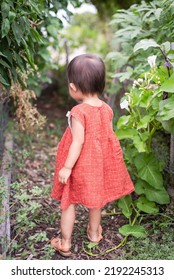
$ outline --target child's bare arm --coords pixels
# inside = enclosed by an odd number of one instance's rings
[[[72,142],[69,149],[68,155],[63,168],[59,171],[59,181],[62,183],[66,183],[71,173],[71,171],[77,160],[80,154],[84,141],[84,128],[80,122],[73,117],[72,118]]]
[[[80,154],[84,141],[84,128],[80,122],[73,117],[72,118],[72,142],[69,151],[68,156],[64,165],[64,167],[71,169],[72,169],[76,162]]]

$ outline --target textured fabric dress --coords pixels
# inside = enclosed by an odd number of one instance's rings
[[[134,191],[134,187],[124,162],[120,143],[112,129],[111,122],[114,114],[112,110],[104,101],[100,107],[90,105],[86,103],[79,104],[71,109],[69,119],[72,116],[81,122],[84,127],[85,133],[85,138],[81,153],[74,167],[66,185],[64,185],[58,182],[58,171],[64,166],[72,140],[71,128],[68,126],[58,146],[54,177],[54,182],[51,197],[61,201],[60,209],[66,209],[71,204],[81,204],[89,208],[100,208],[109,202],[116,200]]]

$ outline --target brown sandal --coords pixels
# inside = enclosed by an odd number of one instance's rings
[[[65,257],[69,257],[71,254],[70,248],[72,247],[65,247],[65,246],[61,244],[61,239],[58,237],[54,238],[51,240],[51,242],[52,248],[59,252],[60,254],[61,255]]]
[[[102,228],[100,224],[99,226],[99,234],[97,239],[96,240],[92,240],[89,234],[89,225],[88,223],[87,232],[87,236],[90,242],[97,243],[99,243],[102,239],[103,238],[102,233]]]

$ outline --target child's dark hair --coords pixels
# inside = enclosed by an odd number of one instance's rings
[[[74,83],[74,84],[77,88],[79,90],[84,94],[102,94],[105,86],[105,67],[104,63],[101,58],[91,54],[84,54],[77,56],[73,59],[71,61],[68,66],[67,72],[68,76],[68,82],[70,83]]]

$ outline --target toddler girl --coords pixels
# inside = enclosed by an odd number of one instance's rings
[[[105,85],[105,67],[103,62],[99,57],[92,55],[84,54],[76,57],[69,63],[67,71],[68,75],[69,91],[70,96],[81,103],[72,108],[69,114],[69,126],[66,130],[58,146],[54,178],[54,184],[51,195],[54,199],[61,200],[61,207],[62,211],[61,218],[61,238],[53,238],[51,242],[53,248],[64,256],[71,256],[71,239],[75,218],[75,209],[77,204],[81,204],[89,209],[89,222],[87,228],[87,237],[92,242],[99,242],[102,238],[101,215],[101,210],[103,206],[110,202],[129,194],[135,190],[123,160],[122,151],[118,140],[113,130],[112,126],[113,110],[105,103],[99,97],[103,92]]]

